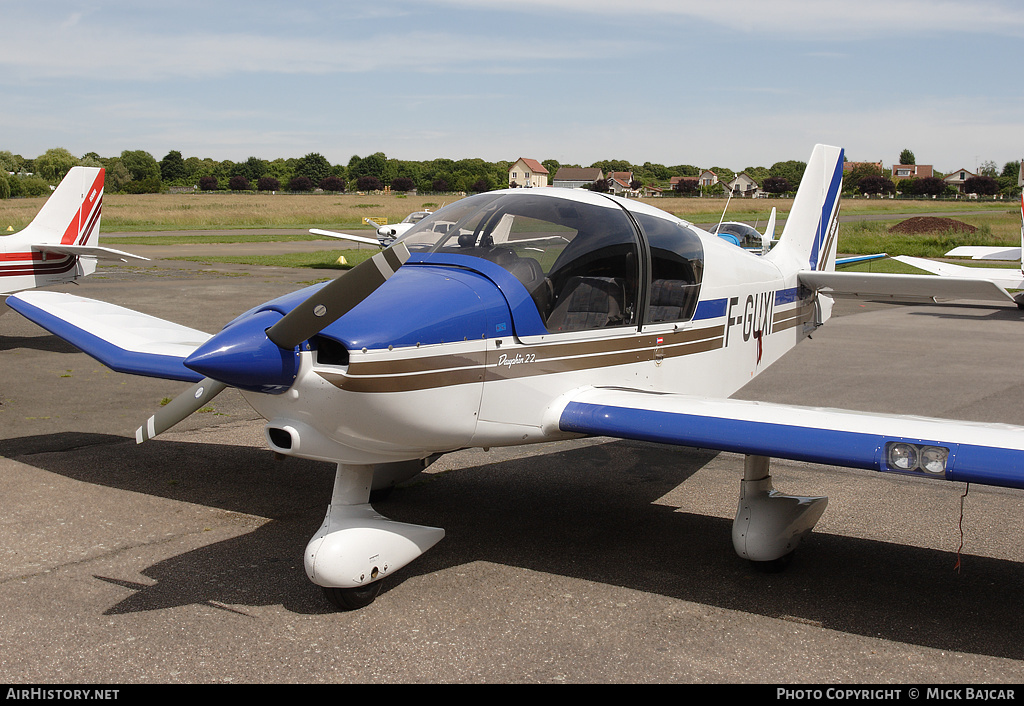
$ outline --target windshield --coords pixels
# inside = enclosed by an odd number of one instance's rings
[[[411,251],[466,255],[486,259],[503,267],[527,288],[549,332],[636,324],[639,277],[638,239],[632,222],[616,203],[595,195],[532,194],[519,191],[489,193],[463,199],[442,209],[413,227],[401,239]]]

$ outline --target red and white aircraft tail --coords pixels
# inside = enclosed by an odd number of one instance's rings
[[[0,295],[71,281],[95,272],[98,258],[125,261],[129,259],[147,260],[141,256],[98,246],[101,209],[104,181],[104,169],[92,167],[73,167],[64,178],[29,225],[20,232],[0,237]]]

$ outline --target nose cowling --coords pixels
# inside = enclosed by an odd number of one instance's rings
[[[299,365],[299,351],[282,349],[267,338],[266,330],[282,318],[282,314],[272,310],[263,310],[238,321],[221,331],[192,353],[184,362],[185,366],[207,377],[244,390],[273,394],[280,394],[289,389],[296,378]]]

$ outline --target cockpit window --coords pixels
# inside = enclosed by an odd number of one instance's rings
[[[558,196],[491,193],[463,199],[441,210],[416,225],[401,239],[410,250],[477,256],[501,265],[526,286],[548,331],[568,331],[637,324],[639,278],[638,237],[628,216],[614,203],[597,196],[570,199]]]
[[[703,247],[698,236],[683,224],[648,214],[634,213],[650,247],[652,264],[651,285],[646,322],[687,321],[692,318],[697,304],[703,269]]]

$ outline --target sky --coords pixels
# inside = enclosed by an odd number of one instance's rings
[[[816,142],[843,146],[850,161],[881,161],[889,169],[905,148],[941,172],[1024,158],[1024,83],[1020,63],[1024,37],[1024,4],[1014,0],[844,0],[730,0],[501,0],[337,0],[144,3],[112,0],[27,2],[0,0],[0,149],[33,158],[54,147],[107,157],[142,149],[159,160],[171,150],[195,157],[237,161],[297,157],[316,151],[335,164],[377,152],[405,160],[481,158],[490,161],[530,158],[586,166],[600,160],[741,169],[789,160],[806,161]]]

